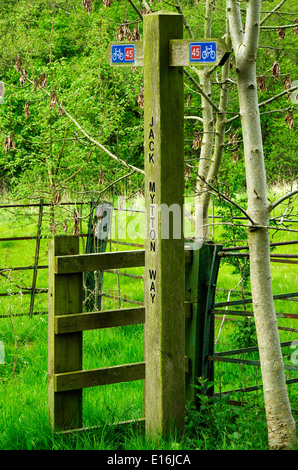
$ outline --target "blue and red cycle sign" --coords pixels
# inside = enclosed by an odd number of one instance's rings
[[[133,64],[135,60],[135,48],[134,44],[128,45],[122,45],[116,44],[118,45],[112,45],[111,56],[111,60],[112,64],[124,64],[128,63]]]
[[[208,42],[191,42],[189,45],[190,62],[195,63],[202,63],[207,62],[209,63],[216,62],[217,56],[217,45],[215,41]]]

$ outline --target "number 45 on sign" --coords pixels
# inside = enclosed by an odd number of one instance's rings
[[[200,39],[198,40],[170,40],[169,49],[170,47],[169,62],[169,66],[190,66],[194,65],[203,66],[217,65],[222,66],[229,56],[230,52],[224,40],[220,39]],[[111,43],[107,49],[106,53],[106,57],[109,63],[114,66],[142,67],[144,62],[143,55],[143,45],[142,40],[128,43]]]
[[[123,63],[128,63],[130,64],[134,62],[135,54],[135,48],[134,44],[128,45],[122,44],[124,45],[112,45],[111,58],[113,59],[111,60],[112,64]]]

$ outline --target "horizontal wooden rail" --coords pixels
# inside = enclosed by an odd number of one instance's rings
[[[145,250],[131,250],[129,251],[122,251],[103,253],[96,253],[77,255],[57,256],[55,259],[55,274],[66,274],[92,271],[108,269],[116,269],[145,266]]]
[[[71,372],[55,374],[54,377],[54,392],[61,392],[80,389],[126,382],[130,381],[145,380],[145,362],[139,362],[130,364],[120,365],[90,370],[83,370]],[[191,361],[189,357],[185,356],[185,373],[190,372]]]
[[[55,317],[54,322],[55,334],[60,334],[97,329],[116,327],[139,324],[145,324],[145,307],[136,307],[134,308],[120,309],[95,312],[61,315]],[[185,318],[190,318],[192,314],[192,304],[189,302],[185,302]]]
[[[132,308],[86,313],[81,313],[70,315],[55,316],[55,333],[58,334],[68,333],[78,331],[84,331],[96,329],[115,327],[137,324],[143,324],[145,321],[145,308],[143,307]]]
[[[109,269],[116,269],[138,267],[143,267],[145,264],[145,250],[130,250],[128,251],[122,251],[103,253],[97,253],[77,255],[73,255],[59,256],[55,257],[55,274],[67,274],[85,272]],[[185,253],[185,262],[190,263],[192,259],[192,250],[186,248]]]
[[[55,392],[60,392],[72,390],[77,390],[97,386],[112,384],[131,381],[142,380],[145,378],[145,365],[144,361],[139,363],[136,363],[90,370],[86,370],[56,374],[54,378],[54,384]]]

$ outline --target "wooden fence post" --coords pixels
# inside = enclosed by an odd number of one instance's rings
[[[74,371],[80,371],[82,368],[82,331],[62,334],[55,334],[55,316],[62,315],[73,314],[82,312],[82,296],[83,292],[82,273],[68,274],[55,274],[55,256],[70,255],[79,254],[79,237],[75,236],[60,236],[51,240],[49,247],[49,307],[48,330],[48,357],[49,391],[49,412],[51,425],[54,430],[70,429],[82,427],[82,389],[59,392],[55,392],[55,374]]]
[[[39,212],[38,227],[37,231],[36,246],[35,254],[34,269],[33,274],[32,287],[30,303],[29,316],[32,317],[33,313],[35,296],[36,286],[38,268],[38,264],[40,247],[41,230],[42,226],[43,210],[43,199],[40,200]]]
[[[106,202],[94,207],[94,199],[91,204],[91,213],[89,219],[88,230],[88,234],[86,246],[86,254],[95,253],[105,253],[109,235],[111,230],[113,207],[111,204]],[[84,281],[84,301],[87,311],[94,310],[101,310],[102,306],[102,296],[103,276],[103,272],[99,270],[94,270],[96,271],[84,273],[83,279]],[[93,218],[93,212],[95,213]]]
[[[183,20],[181,15],[168,12],[159,12],[144,16],[144,78],[145,154],[145,188],[146,222],[144,294],[146,313],[144,344],[144,354],[146,366],[145,391],[144,401],[145,407],[146,434],[155,436],[161,433],[166,434],[171,431],[183,431],[185,418],[185,321],[184,298],[184,273],[185,269],[183,223],[184,184],[183,87],[183,67],[169,67],[169,40],[183,38]],[[179,223],[181,231],[174,234],[175,229],[179,230]],[[161,232],[168,228],[168,234]]]

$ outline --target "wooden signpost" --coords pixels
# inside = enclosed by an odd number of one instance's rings
[[[172,429],[183,430],[185,417],[185,341],[184,280],[185,275],[183,221],[184,187],[184,114],[183,75],[182,67],[169,67],[169,40],[183,37],[183,22],[180,14],[151,14],[144,17],[144,86],[145,178],[145,195],[146,221],[144,297],[145,301],[144,357],[146,365],[145,394],[145,402],[146,432],[155,435],[160,432],[166,433]],[[174,233],[180,226],[180,233]]]
[[[147,437],[183,431],[185,419],[185,400],[196,402],[196,390],[193,386],[207,369],[208,345],[214,342],[209,325],[213,317],[208,317],[217,270],[214,256],[210,265],[213,247],[205,245],[202,249],[191,252],[185,249],[183,229],[184,187],[184,131],[183,66],[221,66],[229,54],[224,42],[216,39],[183,41],[183,20],[180,14],[166,12],[144,15],[144,41],[112,43],[106,52],[109,63],[117,68],[142,66],[144,70],[144,131],[146,226],[145,249],[119,252],[79,254],[79,237],[55,237],[49,245],[49,331],[48,344],[49,410],[51,426],[55,430],[82,429],[83,421],[82,405],[84,388],[137,380],[144,380],[144,414]],[[83,312],[83,274],[92,271],[127,268],[144,266],[145,308],[88,312]],[[83,330],[115,327],[144,323],[144,362],[83,370]]]
[[[144,42],[111,43],[105,55],[112,66],[121,67],[144,66],[144,121],[146,230],[145,253],[145,321],[144,338],[145,382],[144,399],[146,430],[147,435],[155,435],[173,430],[183,431],[185,418],[185,295],[184,289],[185,277],[183,218],[184,192],[184,115],[183,66],[198,65],[222,65],[229,54],[224,41],[216,39],[196,40],[183,40],[183,19],[181,14],[166,12],[159,12],[144,16]]]

